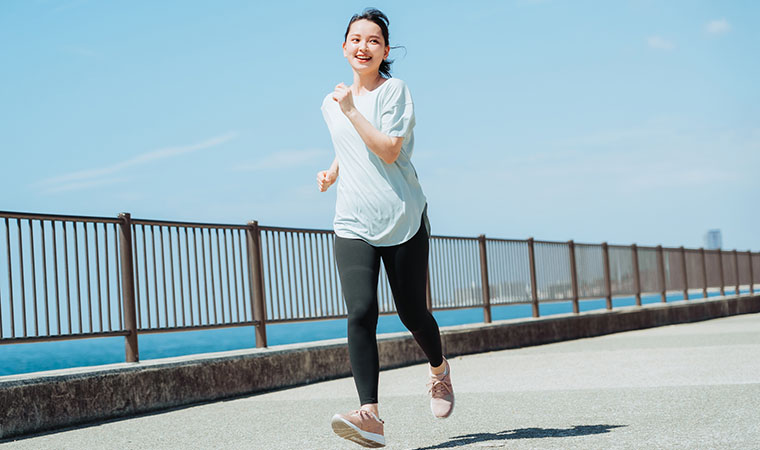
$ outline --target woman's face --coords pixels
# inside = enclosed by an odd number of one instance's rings
[[[386,44],[383,37],[381,29],[378,25],[371,21],[363,19],[351,24],[346,40],[343,45],[344,56],[355,71],[361,73],[365,73],[378,72],[380,64],[388,56],[390,48]]]

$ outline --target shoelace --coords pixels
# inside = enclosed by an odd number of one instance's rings
[[[371,419],[384,424],[384,421],[380,419],[372,413],[368,411],[361,409],[357,410],[355,410],[350,413],[352,415],[357,415],[361,418],[371,418]]]
[[[450,382],[447,381],[445,377],[441,379],[435,377],[428,383],[429,393],[435,398],[443,397],[448,394],[452,391]]]

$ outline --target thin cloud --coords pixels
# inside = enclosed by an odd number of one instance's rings
[[[718,35],[723,34],[731,30],[731,26],[726,19],[720,19],[718,20],[713,20],[707,23],[705,27],[706,32],[714,35]]]
[[[60,184],[50,188],[45,191],[47,193],[55,193],[78,190],[120,183],[129,180],[125,177],[120,178],[103,178],[91,180],[73,182]]]
[[[651,36],[647,38],[647,44],[652,48],[660,50],[670,51],[675,49],[675,44],[671,41],[666,39],[659,36]]]
[[[47,193],[75,190],[106,184],[108,179],[103,178],[123,171],[129,168],[150,163],[164,159],[171,158],[197,151],[216,147],[237,137],[237,132],[231,132],[201,142],[185,146],[169,147],[140,154],[134,157],[108,166],[73,172],[41,180],[37,185],[43,187]]]
[[[241,171],[255,171],[262,170],[285,169],[301,166],[315,162],[319,159],[324,159],[328,153],[325,150],[311,149],[305,150],[291,150],[281,151],[268,155],[261,159],[252,163],[235,166],[234,170]],[[330,162],[325,159],[324,164],[327,168]]]

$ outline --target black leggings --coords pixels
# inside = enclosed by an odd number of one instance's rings
[[[429,242],[426,228],[423,223],[413,239],[399,245],[387,247],[375,247],[360,239],[335,238],[335,252],[342,288],[348,311],[348,342],[350,362],[361,405],[378,402],[379,361],[376,336],[378,313],[377,289],[380,264],[382,258],[390,284],[398,315],[405,326],[412,334],[433,366],[439,366],[443,361],[441,343],[438,325],[426,306],[426,284]]]

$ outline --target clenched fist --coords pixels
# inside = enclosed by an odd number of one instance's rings
[[[318,187],[320,192],[324,192],[336,181],[337,177],[337,173],[333,171],[329,170],[325,170],[318,172],[317,177]]]
[[[350,88],[343,83],[341,83],[336,86],[332,97],[339,105],[343,113],[347,114],[355,108],[353,100],[353,96]]]

